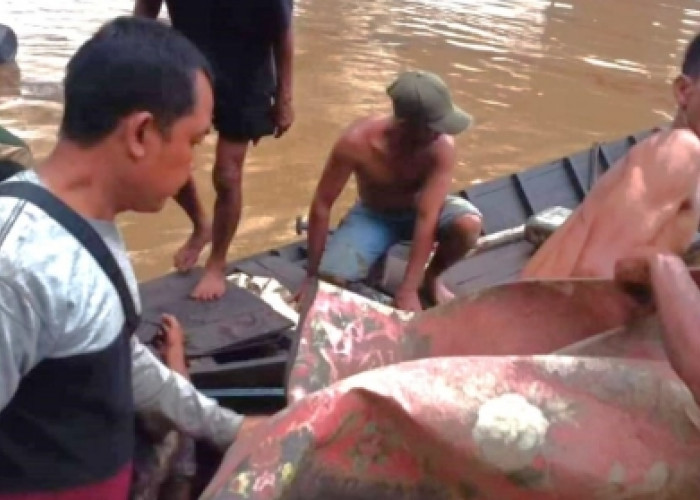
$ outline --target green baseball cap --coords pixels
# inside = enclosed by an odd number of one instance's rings
[[[444,81],[437,75],[426,71],[408,71],[400,74],[397,78],[387,89],[387,93],[392,100],[395,117],[409,121],[424,123],[433,131],[451,135],[456,135],[469,128],[474,119],[466,112],[454,105],[448,88]]]

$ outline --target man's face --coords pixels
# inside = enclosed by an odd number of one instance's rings
[[[687,122],[687,126],[691,128],[694,132],[700,136],[700,78],[696,78],[684,75],[680,75],[674,82],[674,92],[679,109]]]
[[[213,109],[213,95],[210,83],[203,73],[197,72],[195,88],[195,106],[191,113],[177,120],[166,133],[162,133],[154,123],[147,124],[142,131],[134,133],[137,137],[131,139],[132,150],[138,151],[137,159],[130,167],[128,177],[125,183],[130,191],[128,208],[140,212],[152,212],[159,211],[168,199],[175,195],[187,181],[191,172],[194,148],[202,141],[210,129]],[[136,146],[132,144],[141,141]]]

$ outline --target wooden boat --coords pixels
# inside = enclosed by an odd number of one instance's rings
[[[187,300],[187,294],[197,277],[196,272],[187,276],[169,275],[141,285],[145,322],[138,335],[147,342],[155,330],[154,324],[162,312],[176,313],[197,345],[187,349],[191,356],[191,376],[194,383],[210,395],[244,413],[268,412],[286,406],[284,383],[290,359],[289,350],[295,335],[295,326],[247,291],[232,286],[222,301],[216,304],[200,304]],[[452,267],[443,277],[447,286],[460,295],[492,285],[513,280],[536,247],[531,238],[526,238],[526,226],[533,216],[554,207],[571,210],[580,204],[596,180],[635,144],[658,129],[649,129],[610,142],[595,144],[590,148],[523,171],[469,187],[457,193],[475,204],[484,214],[484,228],[479,250]],[[229,263],[227,271],[274,278],[293,292],[304,280],[306,259],[304,240]],[[389,252],[383,276],[352,290],[375,300],[390,299],[392,281],[403,263],[401,244]]]

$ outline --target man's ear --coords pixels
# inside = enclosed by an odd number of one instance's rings
[[[155,126],[155,121],[153,115],[149,112],[144,111],[133,113],[125,118],[123,124],[123,133],[127,148],[128,154],[135,160],[142,159],[146,154],[147,149],[146,145],[150,135],[154,132]]]
[[[688,103],[689,95],[693,82],[688,76],[680,74],[682,75],[677,76],[672,85],[675,100],[679,108],[685,109]]]

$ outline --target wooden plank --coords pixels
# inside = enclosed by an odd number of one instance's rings
[[[306,269],[297,263],[300,261],[295,262],[291,262],[279,256],[270,255],[259,258],[258,263],[263,267],[269,270],[273,277],[293,293],[299,290],[306,276]]]
[[[523,240],[495,248],[488,252],[464,259],[453,266],[443,274],[442,279],[448,289],[456,293],[465,293],[483,287],[500,283],[514,277],[518,274],[534,251],[534,245]]]
[[[220,362],[214,357],[200,358],[192,362],[189,368],[190,377],[194,385],[199,388],[206,389],[239,387],[240,388],[267,387],[282,387],[288,358],[288,352],[282,352],[255,359]]]
[[[242,272],[252,276],[257,276],[275,278],[271,270],[260,263],[260,259],[266,255],[259,255],[254,258],[244,259],[246,260],[232,262],[227,270],[228,275],[229,274],[237,272]]]
[[[201,275],[201,268],[184,275],[173,273],[142,285],[140,291],[143,306],[142,323],[136,333],[143,342],[149,343],[155,335],[163,313],[174,314],[182,324],[187,334],[186,354],[191,357],[209,355],[257,339],[275,340],[282,331],[292,326],[292,322],[275,311],[261,299],[246,290],[230,285],[223,297],[218,300],[209,302],[198,302],[189,298],[189,294]]]

